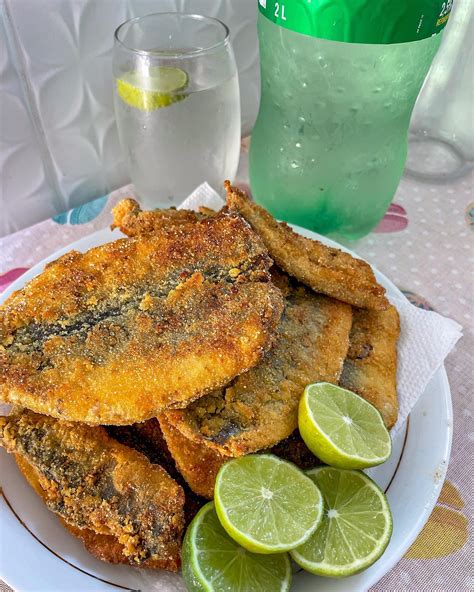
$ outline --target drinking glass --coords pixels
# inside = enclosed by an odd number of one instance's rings
[[[216,19],[199,15],[178,13],[158,13],[132,19],[119,26],[115,33],[113,62],[115,110],[120,141],[139,200],[146,208],[167,207],[179,204],[200,183],[207,181],[217,190],[221,190],[224,179],[233,180],[238,164],[240,149],[240,101],[237,69],[227,26]]]

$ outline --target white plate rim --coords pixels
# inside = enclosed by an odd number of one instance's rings
[[[444,365],[436,373],[433,380],[439,381],[446,420],[446,427],[443,440],[443,461],[438,478],[433,483],[433,488],[429,499],[417,519],[409,530],[405,532],[404,543],[397,546],[397,552],[392,554],[389,560],[379,560],[370,570],[370,576],[366,577],[362,587],[350,585],[352,590],[365,590],[372,586],[394,567],[403,556],[419,534],[430,515],[438,499],[445,478],[451,450],[453,430],[452,425],[452,404],[449,384]],[[6,300],[10,294],[22,287],[25,283],[41,272],[45,264],[74,249],[80,251],[122,237],[121,233],[116,232],[112,233],[106,228],[88,235],[56,251],[28,270],[3,291],[0,295],[0,303]],[[18,592],[23,592],[15,575],[14,565],[2,561],[0,556],[0,577]],[[357,257],[356,253],[332,240],[308,230],[292,225],[295,230],[304,236],[318,240],[330,246],[336,247]],[[90,577],[105,584],[96,589],[104,590],[131,589],[129,588],[100,578],[83,570],[78,566],[70,563],[62,557],[58,557],[73,567]],[[387,277],[372,266],[377,278],[390,292],[395,293],[398,297],[406,299],[405,295]],[[7,505],[0,482],[0,518],[5,510],[13,512],[21,524],[31,535],[35,536],[15,513],[14,509]],[[403,455],[403,450],[399,462],[388,487],[390,487],[397,474]],[[404,437],[403,449],[407,443],[408,430]],[[44,542],[38,541],[52,553],[56,555]],[[37,580],[32,573],[32,579],[37,585]],[[355,575],[351,580],[360,577]]]

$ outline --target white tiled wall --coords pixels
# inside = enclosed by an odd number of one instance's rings
[[[43,153],[38,132],[35,128],[29,109],[25,86],[18,72],[17,56],[7,41],[6,31],[3,20],[0,20],[0,140],[1,178],[0,235],[17,228],[20,224],[28,225],[45,216],[53,214],[56,206],[61,206],[58,202],[54,202],[55,192],[43,166]],[[42,196],[50,195],[50,200],[43,203]],[[19,222],[18,210],[20,206],[23,211]]]
[[[230,27],[240,75],[243,134],[250,131],[257,113],[259,92],[258,50],[255,26],[256,16],[256,0],[0,0],[0,158],[1,172],[0,236],[11,232],[108,192],[128,181],[120,150],[113,112],[111,63],[113,31],[121,22],[134,16],[169,10],[200,13],[218,17]]]

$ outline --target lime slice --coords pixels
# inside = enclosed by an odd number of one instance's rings
[[[381,415],[375,407],[354,393],[329,383],[318,383],[307,386],[299,404],[299,429],[303,439],[310,450],[325,463],[335,467],[351,469],[371,467],[382,463],[387,460],[391,453],[391,438],[385,426]]]
[[[386,497],[376,484],[362,472],[355,470],[346,470],[329,467],[319,467],[306,473],[317,485],[323,494],[325,508],[321,525],[308,541],[291,552],[293,559],[306,570],[317,575],[340,577],[352,575],[372,565],[382,554],[388,545],[392,532],[392,517]]]
[[[251,590],[265,590],[265,592],[286,592],[290,589],[291,579],[291,569],[288,554],[261,555],[252,553],[239,546],[225,531],[219,521],[214,508],[214,503],[210,502],[199,511],[188,528],[184,540],[182,554],[182,569],[187,588],[190,592],[247,592]]]
[[[184,90],[188,83],[188,74],[183,70],[178,68],[168,67],[151,67],[144,74],[137,71],[126,72],[121,78],[116,80],[117,87],[117,91],[122,100],[132,107],[145,111],[150,111],[167,106],[184,99],[187,95],[179,91]]]
[[[222,466],[217,476],[215,486],[215,503],[217,514],[223,526],[230,536],[248,550],[258,553],[272,553],[286,551],[303,543],[316,529],[321,519],[322,511],[322,497],[314,483],[296,466],[273,455],[261,454],[247,456],[232,460]]]

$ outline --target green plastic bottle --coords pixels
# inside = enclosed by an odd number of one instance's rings
[[[453,1],[427,0],[283,0],[278,2],[260,0],[258,28],[260,47],[262,94],[259,114],[252,135],[250,150],[250,181],[254,198],[277,217],[319,232],[354,239],[367,234],[382,218],[395,192],[402,174],[407,152],[407,134],[410,117],[416,98],[441,40],[440,32],[447,22]]]

